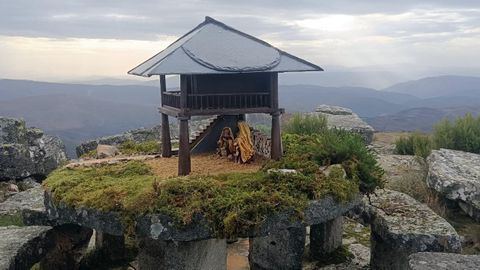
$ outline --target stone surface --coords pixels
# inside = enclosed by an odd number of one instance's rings
[[[310,228],[310,254],[313,259],[317,259],[324,258],[337,249],[342,245],[343,223],[343,217],[341,216],[339,217],[321,224],[313,225]]]
[[[427,182],[428,186],[436,190],[446,198],[458,202],[460,207],[469,215],[476,220],[480,222],[480,155],[476,154],[453,150],[443,149],[438,150],[433,150],[431,154],[427,159],[429,167]]]
[[[120,261],[125,259],[125,236],[116,236],[96,231],[95,234],[95,251],[102,260],[111,262]]]
[[[249,251],[249,262],[251,270],[298,270],[302,269],[302,263],[305,245],[306,229],[302,226],[298,227],[292,227],[286,230],[274,232],[265,237],[250,238]]]
[[[365,222],[371,223],[371,245],[372,249],[371,264],[372,268],[379,269],[406,269],[408,261],[408,256],[413,253],[425,251],[444,252],[461,252],[461,243],[460,238],[453,227],[445,220],[425,205],[418,202],[409,196],[399,192],[388,190],[377,190],[375,195],[371,196],[371,205],[365,197],[364,202],[359,211]]]
[[[409,270],[467,270],[480,269],[480,255],[463,255],[451,253],[443,253],[423,252],[419,252],[421,253],[416,253],[409,256]]]
[[[0,269],[30,269],[32,265],[39,261],[54,245],[54,241],[50,232],[52,228],[47,226],[35,226],[23,227],[9,226],[7,227],[0,227]]]
[[[26,128],[24,121],[11,118],[6,118],[0,117],[0,180],[17,179],[23,179],[29,177],[34,177],[40,179],[44,179],[47,174],[66,161],[66,156],[63,142],[58,138],[44,134],[42,130],[35,128]]]
[[[184,242],[170,241],[166,241],[147,239],[139,239],[139,246],[138,263],[139,269],[158,269],[181,270],[226,270],[227,256],[227,245],[225,239],[215,239]]]
[[[80,263],[86,252],[89,241],[92,235],[92,229],[70,224],[63,225],[54,227],[50,232],[51,233],[54,245],[40,261],[40,269],[56,269],[75,270],[80,268]]]
[[[117,147],[115,146],[99,144],[96,149],[97,155],[96,153],[96,158],[100,158],[98,159],[113,157],[118,154],[119,154],[119,151]]]
[[[76,209],[68,206],[62,202],[55,204],[52,200],[50,193],[48,191],[44,193],[45,206],[48,218],[59,225],[64,224],[74,224],[86,227],[107,233],[112,235],[121,236],[124,234],[124,227],[122,224],[121,219],[119,214],[115,212],[103,212],[95,209],[81,208]]]
[[[44,198],[43,191],[42,187],[38,186],[27,190],[26,191],[20,192],[12,196],[5,201],[0,204],[0,218],[5,219],[14,219],[16,218],[22,221],[23,225],[49,225],[48,219],[45,208],[44,203]]]
[[[353,111],[351,109],[338,106],[322,104],[317,107],[315,111],[318,112],[334,115],[352,115],[353,113]]]
[[[273,232],[285,230],[292,227],[305,226],[322,223],[337,218],[350,210],[360,203],[362,197],[358,196],[350,202],[337,202],[331,196],[317,201],[311,201],[305,209],[303,221],[291,219],[296,215],[293,211],[287,211],[274,214],[266,218],[262,224],[238,232],[238,237],[246,237],[265,236]],[[192,224],[179,229],[171,218],[164,215],[150,214],[138,218],[136,221],[136,232],[139,237],[160,240],[189,241],[206,239],[216,237],[213,231],[208,225],[207,221],[200,215],[194,215]],[[113,235],[120,236],[124,234],[124,230],[119,213],[113,212],[104,212],[94,209],[81,208],[77,209],[68,206],[62,202],[56,203],[52,201],[50,192],[45,192],[45,205],[49,219],[54,220],[59,224],[71,223],[87,227]]]
[[[336,106],[324,105],[320,105],[317,109],[315,113],[317,114],[324,115],[327,119],[327,124],[329,128],[335,128],[342,129],[354,132],[359,134],[364,140],[368,144],[372,143],[373,137],[374,129],[364,121],[356,114],[349,109]]]

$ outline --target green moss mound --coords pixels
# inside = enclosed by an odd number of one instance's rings
[[[71,169],[65,168],[53,172],[44,183],[45,187],[52,192],[54,200],[64,202],[73,207],[86,207],[99,209],[105,211],[119,211],[129,224],[135,217],[147,213],[158,213],[168,215],[175,219],[179,226],[189,224],[195,213],[201,213],[208,221],[216,233],[221,236],[233,236],[238,232],[260,223],[269,215],[276,212],[294,209],[298,218],[302,218],[303,211],[309,200],[319,199],[329,194],[340,200],[351,199],[358,191],[358,183],[341,177],[333,172],[327,177],[322,174],[313,175],[269,173],[262,171],[255,173],[238,173],[214,176],[198,176],[180,177],[158,180],[148,165],[140,161],[131,161],[123,164]]]

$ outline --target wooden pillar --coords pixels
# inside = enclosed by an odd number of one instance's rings
[[[271,137],[271,159],[277,160],[281,158],[282,154],[281,130],[280,127],[280,117],[281,113],[279,109],[278,88],[278,73],[271,73],[270,85],[271,101],[271,107],[273,112],[271,114],[272,118]]]
[[[162,118],[161,129],[162,134],[161,135],[161,139],[162,157],[171,157],[171,141],[169,123],[168,115],[167,115],[163,113],[161,114]]]
[[[272,114],[271,139],[271,159],[275,160],[279,160],[281,158],[282,154],[281,132],[280,127],[280,115],[281,115],[280,111],[278,111],[273,113]]]
[[[167,115],[163,113],[161,115],[161,139],[162,157],[171,157],[171,142],[170,131],[168,115]],[[164,94],[166,91],[166,82],[165,75],[160,75],[160,86],[161,102],[161,106],[163,106],[163,98]]]
[[[179,150],[178,157],[179,155],[178,168],[178,175],[181,176],[188,175],[191,170],[190,150],[189,139],[189,128],[188,123],[189,117],[179,117],[180,124],[179,137]]]

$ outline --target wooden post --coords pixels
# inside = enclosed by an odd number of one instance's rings
[[[161,139],[162,157],[171,157],[171,141],[168,115],[163,113],[161,115]],[[163,100],[164,93],[166,92],[166,82],[165,75],[160,75],[160,84],[161,104],[162,107],[164,103]]]
[[[162,119],[161,130],[162,134],[161,135],[161,139],[162,157],[170,157],[172,156],[171,151],[171,141],[169,123],[168,115],[163,113],[161,115]]]
[[[179,155],[178,168],[178,175],[181,176],[188,175],[191,170],[190,150],[189,139],[189,128],[188,123],[189,117],[179,117],[180,124],[179,137],[179,152],[178,157]]]
[[[271,138],[271,159],[275,160],[279,160],[281,158],[282,154],[281,138],[280,123],[280,115],[281,115],[280,111],[278,111],[271,114],[272,116]]]
[[[282,154],[281,130],[280,127],[280,116],[281,114],[279,109],[278,92],[278,73],[272,73],[270,83],[271,103],[271,107],[273,112],[271,114],[272,118],[271,137],[271,159],[277,160],[281,158]]]

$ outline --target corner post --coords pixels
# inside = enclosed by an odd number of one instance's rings
[[[162,157],[171,157],[171,142],[170,131],[168,115],[163,113],[161,113],[161,139]],[[160,86],[161,102],[161,106],[163,106],[163,98],[164,94],[166,91],[166,82],[165,75],[160,75]]]
[[[280,159],[282,155],[281,129],[280,126],[280,118],[281,112],[279,108],[278,89],[278,73],[271,73],[270,81],[271,107],[272,111],[271,116],[272,116],[271,139],[271,159],[276,160]]]
[[[280,118],[281,112],[279,111],[275,111],[277,112],[271,113],[272,117],[271,138],[271,159],[275,160],[279,160],[282,156],[282,148],[281,137]]]
[[[189,138],[189,128],[188,123],[189,117],[179,117],[180,124],[179,133],[179,150],[178,157],[179,155],[178,172],[178,176],[183,176],[188,175],[191,171],[190,149]]]

